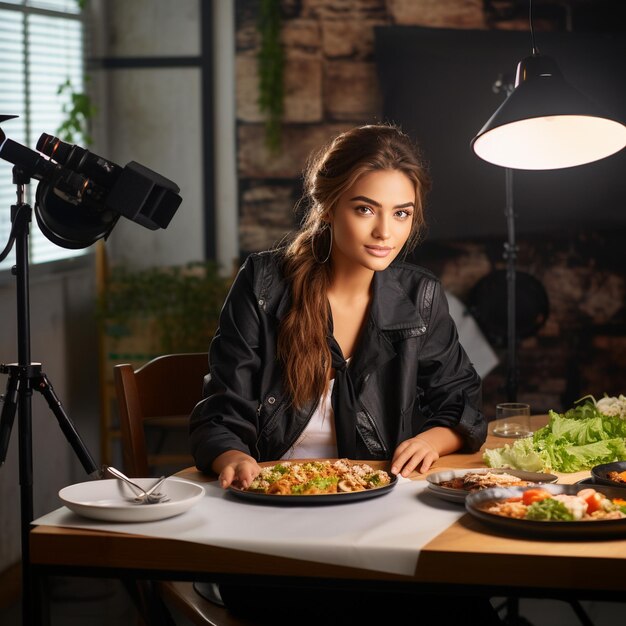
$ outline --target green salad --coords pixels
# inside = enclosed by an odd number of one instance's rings
[[[626,398],[622,395],[615,397],[606,397],[597,401],[591,395],[580,399],[575,406],[562,414],[549,410],[549,423],[529,437],[517,440],[500,448],[485,450],[483,458],[488,467],[504,467],[536,472],[575,472],[588,469],[597,465],[626,459]]]

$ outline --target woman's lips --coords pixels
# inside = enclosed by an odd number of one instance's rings
[[[374,256],[379,257],[386,257],[392,251],[392,247],[376,246],[370,246],[366,245],[365,248],[368,253]]]

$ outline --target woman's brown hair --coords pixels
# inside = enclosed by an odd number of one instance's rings
[[[328,217],[342,195],[363,175],[380,170],[395,170],[403,172],[413,183],[415,188],[415,205],[411,233],[404,249],[405,253],[415,248],[424,226],[423,198],[430,187],[430,179],[415,143],[395,125],[382,124],[358,127],[342,133],[310,159],[304,173],[304,205],[307,209],[300,229],[285,251],[284,265],[286,279],[290,283],[292,294],[292,306],[280,324],[277,355],[284,368],[284,382],[295,406],[300,409],[309,401],[318,399],[325,390],[331,366],[331,356],[327,341],[329,314],[327,291],[331,278],[332,268],[329,259],[331,239]]]

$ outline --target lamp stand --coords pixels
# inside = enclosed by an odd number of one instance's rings
[[[516,402],[518,383],[517,358],[516,313],[516,271],[517,247],[515,231],[515,215],[513,195],[513,169],[505,168],[505,187],[506,199],[505,212],[507,227],[507,240],[504,244],[504,257],[506,261],[507,305],[507,369],[505,390],[508,402]]]

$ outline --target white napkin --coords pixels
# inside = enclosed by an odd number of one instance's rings
[[[120,532],[181,540],[260,553],[405,575],[413,575],[421,548],[465,513],[463,505],[442,501],[426,490],[427,482],[413,481],[399,477],[397,486],[387,493],[370,499],[321,506],[260,504],[242,500],[223,490],[215,483],[205,484],[206,496],[190,510],[178,516],[160,521],[140,523],[107,523],[83,518],[62,507],[34,521],[36,525],[64,526]]]

